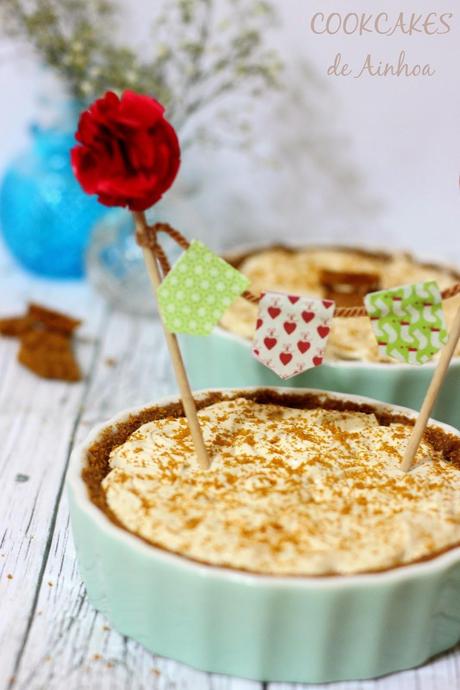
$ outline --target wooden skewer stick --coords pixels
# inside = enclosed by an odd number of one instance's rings
[[[448,370],[450,362],[455,351],[458,342],[460,338],[460,308],[459,308],[452,326],[448,341],[444,347],[434,373],[412,433],[402,462],[401,469],[405,472],[410,470],[414,462],[416,453],[420,444],[430,415],[438,396]]]
[[[197,412],[178,342],[176,336],[166,329],[160,314],[160,318],[171,358],[184,409],[188,422],[198,461],[201,468],[206,469],[210,468],[210,460],[205,446],[201,428],[198,421]],[[144,259],[155,294],[161,283],[161,277],[156,257],[152,251],[148,248],[143,248]],[[143,212],[137,212],[133,214],[136,226],[142,234],[147,227],[145,215]]]

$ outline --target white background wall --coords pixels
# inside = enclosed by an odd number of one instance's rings
[[[343,11],[344,3],[336,0],[277,0],[284,25],[271,39],[285,55],[287,85],[294,84],[284,104],[263,105],[257,117],[257,144],[271,144],[272,165],[264,169],[257,160],[247,162],[239,155],[210,156],[204,169],[195,164],[208,181],[200,202],[203,218],[213,227],[218,220],[229,228],[224,245],[251,235],[303,237],[352,243],[358,241],[377,246],[388,245],[417,249],[419,254],[460,259],[459,220],[460,102],[458,67],[460,63],[460,0],[382,0],[377,7],[393,16],[399,12],[455,12],[452,31],[446,36],[427,37],[337,36],[314,36],[308,26],[314,11]],[[27,141],[27,126],[34,114],[41,76],[34,61],[13,45],[0,40],[0,169]],[[406,49],[409,62],[431,63],[437,70],[433,78],[373,78],[347,79],[322,76],[337,51],[341,51],[349,64],[358,65],[369,51],[384,61],[395,61],[401,49]],[[132,37],[145,22],[142,13],[151,14],[152,0],[135,3],[128,33]],[[314,65],[317,74],[313,79],[300,76],[302,60]],[[369,1],[353,0],[345,11],[369,11]]]
[[[403,9],[406,13],[453,12],[454,16],[451,33],[440,36],[381,36],[373,34],[366,36],[319,36],[309,33],[303,48],[323,70],[335,53],[340,50],[351,66],[360,64],[367,53],[372,53],[377,60],[395,61],[401,50],[406,50],[408,63],[431,63],[437,74],[430,78],[371,78],[349,79],[329,77],[340,96],[345,130],[351,134],[357,159],[365,171],[369,187],[384,202],[384,212],[381,222],[382,229],[389,232],[395,242],[420,243],[423,248],[460,255],[459,175],[460,167],[460,3],[456,0],[398,0],[370,3],[365,0],[353,0],[344,11],[387,11],[394,16]],[[296,3],[298,12],[309,5],[312,11],[343,11],[345,3],[334,0],[317,0],[311,3],[300,0]],[[296,38],[300,45],[302,29],[299,23],[296,32]]]

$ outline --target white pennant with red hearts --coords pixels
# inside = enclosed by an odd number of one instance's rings
[[[273,371],[282,379],[287,379],[297,375],[308,369],[322,364],[336,304],[330,300],[319,300],[306,297],[273,292],[268,292],[261,296],[252,349],[252,353],[257,360]]]

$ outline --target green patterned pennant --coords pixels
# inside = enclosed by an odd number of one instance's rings
[[[190,246],[181,256],[161,284],[157,292],[159,308],[166,327],[170,332],[197,335],[209,335],[224,313],[237,297],[249,287],[249,280],[242,274],[214,253],[199,241],[193,241]]]
[[[429,361],[442,347],[447,342],[448,334],[445,322],[440,291],[436,282],[428,281],[397,288],[370,293],[365,297],[365,304],[378,344],[380,353],[405,363],[421,365]]]

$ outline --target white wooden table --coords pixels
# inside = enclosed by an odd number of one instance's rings
[[[158,322],[154,319],[137,319],[111,310],[82,283],[51,283],[32,279],[19,272],[0,249],[0,314],[20,313],[29,298],[67,311],[85,320],[79,333],[78,356],[86,377],[82,383],[70,384],[40,380],[16,363],[16,340],[0,339],[0,690],[249,690],[285,690],[302,687],[277,684],[264,684],[202,673],[170,660],[156,657],[110,628],[106,620],[89,605],[76,565],[64,486],[64,478],[71,450],[94,424],[104,420],[122,408],[149,402],[174,391],[175,387]],[[421,668],[378,680],[307,687],[334,690],[454,690],[460,687],[460,650],[442,656]]]

